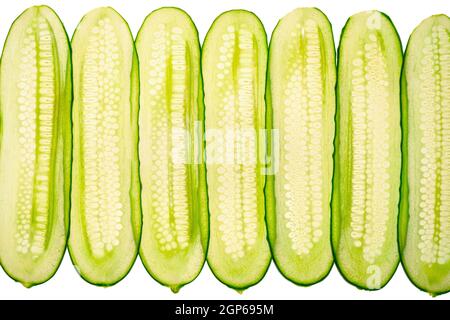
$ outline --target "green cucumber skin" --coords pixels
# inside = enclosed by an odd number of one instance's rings
[[[75,199],[74,184],[77,178],[74,166],[77,160],[77,146],[76,142],[77,136],[75,121],[78,120],[76,105],[77,82],[75,80],[76,64],[73,68],[74,80],[74,106],[72,110],[73,124],[72,130],[73,142],[72,177],[71,195],[72,199],[70,237],[69,235],[68,250],[72,263],[79,274],[85,281],[96,286],[105,287],[113,286],[125,278],[131,270],[138,256],[138,250],[141,238],[142,221],[141,210],[140,180],[139,173],[138,140],[139,87],[139,76],[138,59],[130,29],[127,23],[119,13],[110,7],[100,7],[89,12],[82,18],[72,37],[72,48],[73,56],[75,56],[76,45],[74,45],[74,40],[84,22],[96,15],[118,19],[127,31],[127,36],[130,40],[131,59],[129,93],[130,113],[130,133],[133,141],[129,141],[131,149],[129,188],[128,194],[130,198],[129,204],[130,208],[129,220],[131,236],[133,243],[132,253],[126,265],[125,271],[111,279],[95,279],[86,274],[86,272],[79,267],[79,261],[82,257],[76,251],[74,247],[78,242],[73,240],[75,234],[81,230],[74,230],[75,210],[79,200]]]
[[[240,293],[249,288],[259,283],[265,276],[270,266],[271,258],[270,248],[268,242],[267,235],[263,236],[266,242],[263,246],[262,251],[263,257],[261,257],[261,273],[252,280],[245,283],[239,283],[230,281],[224,278],[224,276],[216,267],[212,261],[212,257],[211,253],[215,250],[213,242],[211,238],[215,234],[210,230],[212,229],[211,224],[213,213],[209,205],[209,214],[210,228],[209,232],[210,236],[207,259],[208,266],[216,278],[222,283],[228,287],[237,291]],[[207,33],[202,48],[202,71],[204,84],[207,83],[205,78],[205,54],[207,47],[208,41],[212,36],[215,27],[220,21],[228,16],[232,16],[235,15],[235,19],[239,20],[239,15],[248,16],[249,19],[253,19],[258,26],[262,35],[264,35],[264,43],[266,47],[265,50],[267,53],[267,37],[262,23],[254,13],[244,10],[231,10],[222,13],[215,19]],[[208,199],[208,203],[211,204],[211,194],[210,196],[211,188],[210,183],[207,178]],[[204,88],[205,98],[207,94],[207,89],[205,84]],[[263,115],[262,121],[265,129],[265,119]],[[205,129],[207,126],[207,118],[205,121]],[[206,103],[205,110],[208,110],[208,105]],[[261,205],[264,207],[264,198]],[[263,221],[265,222],[265,211]],[[264,192],[264,186],[261,191]],[[263,74],[266,75],[266,70]],[[267,233],[266,226],[265,228],[264,228]],[[265,102],[265,96],[264,98],[264,104]],[[207,150],[207,144],[205,144]],[[208,168],[206,170],[208,173]]]
[[[303,277],[307,269],[316,269],[320,266],[304,266],[306,262],[299,258],[293,256],[292,258],[298,266],[298,273],[294,273],[292,270],[284,269],[283,265],[275,251],[275,246],[277,242],[277,227],[276,222],[277,218],[276,201],[274,186],[276,175],[267,172],[266,183],[264,190],[265,194],[266,212],[266,220],[268,229],[269,241],[273,258],[275,265],[281,274],[288,280],[298,285],[305,286],[309,286],[317,283],[325,279],[330,272],[333,265],[333,254],[331,248],[331,241],[328,247],[329,253],[324,252],[323,255],[326,267],[320,267],[320,272],[312,279]],[[273,105],[271,91],[271,80],[270,65],[273,40],[275,32],[282,22],[290,16],[297,17],[300,21],[308,17],[313,15],[313,18],[319,20],[326,25],[321,27],[321,35],[324,31],[322,29],[328,27],[331,34],[330,42],[323,45],[328,49],[332,47],[333,65],[333,69],[331,77],[333,82],[331,90],[334,94],[336,82],[335,67],[335,49],[331,23],[323,12],[316,8],[301,8],[293,11],[279,21],[273,33],[269,48],[269,63],[267,79],[266,99],[267,103],[266,118],[266,126],[269,133],[273,128]],[[274,159],[272,153],[272,134],[267,134],[267,155],[270,160],[269,165],[274,165]],[[330,198],[328,202],[329,213],[328,220],[331,221],[331,192],[332,174],[330,177]],[[335,115],[335,96],[331,99],[333,106],[333,124]],[[333,162],[333,150],[329,156]],[[333,129],[333,140],[334,138],[334,127]],[[284,232],[289,232],[285,229]]]
[[[338,79],[336,88],[337,110],[335,118],[336,128],[336,133],[334,143],[334,170],[333,181],[332,204],[331,227],[331,238],[334,258],[338,271],[347,282],[362,290],[374,291],[381,289],[386,286],[395,273],[399,264],[400,260],[397,248],[394,250],[391,266],[389,271],[379,286],[375,288],[369,288],[366,283],[363,283],[353,278],[353,275],[349,273],[345,266],[342,265],[339,257],[340,223],[339,211],[341,201],[338,193],[341,185],[341,161],[339,161],[340,153],[341,138],[339,134],[340,130],[340,121],[342,121],[340,115],[341,108],[340,101],[341,88],[342,84],[339,80],[343,48],[342,44],[346,29],[347,29],[352,18],[359,15],[378,12],[391,29],[394,40],[394,45],[398,47],[398,57],[400,68],[401,67],[402,55],[401,44],[399,36],[389,16],[381,12],[373,11],[367,11],[355,15],[348,19],[346,24],[342,29],[340,41],[338,49],[337,66]],[[391,230],[391,238],[398,238],[392,234],[397,232],[396,228]],[[400,85],[400,69],[398,75],[398,82]],[[401,113],[399,100],[399,115]],[[396,207],[398,208],[400,204],[400,199]],[[400,168],[398,174],[400,182]],[[400,101],[400,91],[398,94]],[[399,128],[401,125],[399,118]],[[399,214],[395,220],[397,222]],[[399,141],[399,150],[401,142]],[[400,192],[400,183],[398,189]]]
[[[141,156],[140,165],[142,188],[143,218],[143,228],[139,255],[147,271],[156,281],[162,285],[170,287],[175,294],[184,286],[195,280],[200,273],[206,261],[206,254],[208,246],[209,230],[206,183],[206,165],[204,161],[204,141],[200,142],[201,149],[197,155],[201,161],[199,164],[190,164],[188,167],[194,177],[190,184],[198,186],[191,196],[198,196],[193,201],[194,227],[199,234],[196,242],[200,242],[202,252],[201,258],[193,260],[192,243],[187,252],[179,251],[167,257],[160,254],[156,257],[150,258],[158,249],[150,245],[147,249],[145,237],[151,237],[146,232],[146,228],[152,228],[146,224],[146,214],[151,215],[146,210],[151,203],[144,204],[149,181],[147,183],[142,175],[144,163]],[[136,41],[137,50],[140,61],[140,66],[144,69],[143,55],[148,56],[151,43],[142,39],[147,27],[154,27],[157,20],[170,27],[176,25],[185,30],[190,28],[196,39],[188,39],[187,50],[191,50],[194,60],[190,62],[197,71],[198,76],[197,83],[198,87],[197,92],[192,93],[195,98],[196,109],[192,110],[193,121],[201,123],[201,138],[203,137],[204,125],[203,85],[200,67],[200,45],[198,37],[198,32],[190,16],[184,10],[174,7],[163,7],[152,12],[146,17],[137,36]],[[183,272],[173,268],[172,264],[177,264],[179,269],[197,265],[193,270]],[[142,106],[145,102],[141,101],[140,113],[143,114],[144,108],[152,108]],[[143,70],[141,72],[142,84],[146,83]],[[169,275],[161,273],[161,267],[169,271]],[[140,128],[144,127],[146,123],[141,120]],[[146,149],[140,148],[140,153],[143,154]],[[190,130],[191,138],[194,131]],[[178,279],[173,280],[169,276]],[[196,62],[195,56],[199,57]],[[140,141],[144,140],[141,135]],[[148,172],[152,172],[149,167]],[[161,262],[161,266],[156,265]],[[142,49],[142,55],[139,54]]]
[[[398,230],[398,241],[401,264],[408,278],[414,286],[423,291],[428,293],[433,296],[436,296],[450,292],[450,284],[445,288],[440,289],[432,288],[429,283],[423,283],[422,279],[417,279],[414,275],[414,266],[410,266],[408,262],[405,254],[407,242],[407,237],[409,230],[408,224],[410,219],[410,184],[408,176],[409,169],[409,144],[415,141],[409,141],[410,126],[409,123],[409,107],[408,88],[407,63],[414,58],[410,56],[416,54],[422,54],[416,51],[418,48],[411,48],[422,38],[413,37],[417,34],[430,28],[430,25],[439,24],[440,20],[447,20],[448,25],[449,16],[441,14],[431,16],[424,20],[415,28],[410,36],[404,55],[404,61],[402,71],[401,87],[402,109],[402,156],[401,189],[401,196],[399,217]],[[432,278],[432,274],[426,274],[426,277]],[[417,255],[421,254],[415,248]],[[419,48],[424,49],[422,44]],[[416,259],[420,259],[418,255]]]
[[[59,68],[65,68],[65,78],[59,79],[63,84],[63,88],[59,88],[60,92],[56,92],[61,102],[58,107],[62,110],[59,123],[60,131],[57,135],[61,140],[62,147],[57,148],[62,150],[57,150],[62,163],[62,172],[57,173],[63,181],[61,186],[57,186],[62,193],[63,211],[55,214],[62,216],[62,229],[63,238],[60,250],[53,262],[43,263],[48,265],[51,269],[45,276],[39,276],[35,279],[25,279],[25,275],[18,275],[16,270],[10,270],[2,256],[0,251],[0,264],[7,275],[15,281],[19,282],[23,285],[28,288],[45,283],[55,275],[59,267],[62,262],[68,237],[69,225],[70,195],[71,159],[71,119],[70,114],[72,98],[71,58],[70,43],[67,33],[62,22],[54,10],[47,6],[42,5],[40,6],[34,6],[27,9],[15,19],[9,31],[3,48],[3,52],[0,61],[0,73],[6,63],[5,58],[8,47],[8,39],[14,38],[14,27],[20,24],[32,11],[35,16],[44,17],[52,30],[54,38],[53,43],[59,41],[57,50],[65,50],[67,61],[60,61]],[[1,98],[0,101],[0,139],[3,140],[5,131],[4,118],[2,108]],[[29,269],[27,276],[36,271],[40,266],[36,264]]]

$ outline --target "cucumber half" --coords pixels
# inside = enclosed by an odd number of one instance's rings
[[[240,10],[233,10],[222,14],[214,22],[206,36],[202,52],[202,67],[205,96],[205,127],[207,176],[210,217],[210,239],[208,255],[208,262],[213,272],[220,281],[233,288],[242,290],[260,281],[267,271],[271,257],[266,235],[264,197],[263,190],[265,181],[264,168],[264,140],[261,134],[265,126],[265,102],[264,98],[266,74],[267,48],[265,31],[259,19],[251,12]]]
[[[401,44],[395,28],[387,16],[377,11],[368,11],[351,16],[342,32],[338,58],[337,115],[336,121],[337,131],[335,143],[335,170],[333,182],[332,219],[332,243],[337,266],[346,280],[360,288],[373,290],[383,287],[393,275],[398,264],[399,258],[397,243],[397,225],[400,179],[401,156],[400,99],[400,77],[402,61],[402,53]]]
[[[203,128],[203,97],[200,67],[200,48],[197,29],[189,16],[182,10],[175,8],[161,8],[151,13],[145,20],[137,36],[136,44],[139,61],[141,89],[139,123],[140,138],[139,142],[140,170],[142,186],[143,226],[140,256],[149,273],[159,282],[169,287],[175,292],[198,276],[205,262],[208,237],[208,220],[205,164],[203,160],[203,142],[201,141]]]
[[[437,15],[424,20],[412,33],[406,50],[402,80],[402,95],[403,101],[402,116],[403,138],[402,196],[399,226],[399,242],[402,262],[407,275],[416,286],[434,295],[448,292],[450,288],[450,35],[450,19],[444,15]]]
[[[274,260],[281,273],[290,280],[298,284],[311,285],[323,279],[329,272],[333,263],[333,259],[330,241],[330,208],[333,165],[333,152],[336,74],[334,42],[330,23],[322,12],[313,8],[297,9],[281,19],[273,33],[270,45],[268,73],[268,98],[267,125],[276,135],[268,135],[269,138],[278,137],[279,141],[272,141],[268,147],[270,163],[265,190],[268,229],[271,248]]]
[[[63,25],[53,10],[45,6],[35,6],[24,11],[15,21],[11,27],[3,51],[0,72],[0,106],[1,128],[0,171],[0,260],[4,269],[10,277],[28,287],[45,282],[54,275],[63,257],[67,239],[70,181],[71,141],[70,115],[71,101],[71,71],[69,43]]]
[[[138,167],[138,97],[139,83],[137,58],[132,37],[127,24],[117,12],[110,8],[98,8],[88,13],[81,21],[76,30],[72,40],[74,85],[73,126],[72,204],[69,249],[73,263],[82,277],[90,283],[105,286],[114,284],[122,279],[130,270],[137,255],[141,227],[140,204],[140,185]]]

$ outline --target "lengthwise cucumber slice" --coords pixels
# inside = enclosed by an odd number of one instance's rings
[[[403,141],[402,196],[399,225],[399,242],[403,266],[411,281],[419,288],[435,295],[448,292],[450,288],[450,36],[450,19],[444,15],[437,15],[424,20],[412,33],[406,50],[402,81],[403,110],[402,115]]]
[[[140,63],[140,79],[141,85],[139,125],[140,137],[139,144],[140,170],[142,186],[143,226],[140,256],[149,273],[159,282],[170,287],[175,293],[184,285],[194,280],[200,272],[205,261],[208,237],[208,221],[205,162],[200,162],[203,158],[203,142],[198,140],[202,138],[203,122],[203,96],[200,69],[200,48],[197,30],[192,20],[184,11],[174,8],[162,8],[151,13],[144,22],[137,36],[136,45]]]
[[[266,35],[263,26],[257,17],[248,11],[234,10],[222,14],[214,22],[207,34],[202,52],[202,67],[204,82],[206,111],[205,115],[207,176],[210,217],[210,241],[208,255],[208,262],[213,272],[220,281],[233,288],[242,290],[260,281],[266,272],[271,257],[266,235],[264,199],[263,189],[265,181],[263,162],[264,158],[264,140],[261,132],[264,128],[265,103],[264,98],[266,73],[267,51]]]
[[[139,86],[137,58],[132,37],[127,24],[117,12],[110,8],[98,8],[87,14],[81,21],[76,30],[72,41],[74,82],[73,129],[72,203],[69,248],[72,260],[80,275],[88,282],[99,285],[111,285],[121,280],[130,270],[137,255],[141,227],[140,204],[140,187],[138,167],[138,94]]]
[[[0,72],[0,104],[1,128],[0,173],[0,259],[3,267],[7,274],[27,287],[42,283],[51,278],[56,271],[63,257],[67,240],[70,180],[71,142],[70,114],[71,102],[71,75],[69,43],[63,25],[53,10],[45,6],[37,6],[28,9],[18,17],[10,29],[3,51]]]
[[[400,142],[401,138],[400,117],[400,76],[402,61],[402,51],[397,32],[388,17],[378,11],[369,11],[357,14],[351,17],[344,28],[339,49],[337,98],[338,103],[336,124],[337,132],[335,143],[335,166],[332,207],[332,243],[337,266],[347,281],[361,288],[374,290],[383,287],[393,275],[398,264],[399,256],[396,242],[401,160]]]
[[[268,109],[266,123],[276,134],[267,137],[277,137],[278,141],[274,141],[268,146],[270,163],[265,190],[269,237],[274,260],[278,268],[285,277],[298,284],[311,285],[323,279],[330,271],[333,261],[330,239],[330,208],[333,165],[333,152],[336,74],[334,42],[330,23],[322,12],[313,8],[302,8],[292,12],[280,20],[272,36],[269,55]]]

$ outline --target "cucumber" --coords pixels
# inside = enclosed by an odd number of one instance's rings
[[[64,255],[68,230],[71,152],[71,135],[70,112],[72,95],[71,90],[71,71],[69,42],[63,26],[55,12],[47,6],[34,6],[24,11],[13,23],[10,30],[3,49],[0,71],[0,134],[1,140],[0,157],[0,261],[5,271],[10,277],[28,287],[45,282],[54,275]]]
[[[259,282],[267,272],[271,257],[266,235],[264,196],[263,190],[265,182],[264,167],[264,139],[265,118],[265,90],[267,51],[266,37],[263,25],[254,14],[243,10],[232,10],[222,14],[215,20],[206,36],[202,52],[202,70],[204,82],[205,102],[205,130],[207,175],[210,218],[210,234],[208,256],[208,263],[216,277],[227,286],[239,290],[245,289]]]
[[[331,26],[325,15],[316,8],[301,8],[293,11],[279,21],[272,35],[269,54],[267,97],[268,95],[267,127],[278,134],[267,135],[271,139],[277,137],[278,141],[269,139],[268,151],[268,159],[271,159],[265,189],[268,231],[273,259],[280,272],[288,279],[297,284],[310,285],[318,282],[328,275],[333,263],[333,259],[330,241],[330,208],[333,165],[333,152],[336,72],[334,43]]]
[[[399,245],[403,267],[411,281],[419,288],[434,295],[450,292],[450,129],[450,19],[445,15],[437,15],[424,20],[413,32],[407,46],[402,77],[402,116],[403,142],[402,191],[399,224]]]
[[[332,243],[337,267],[347,281],[363,289],[376,290],[387,284],[398,266],[399,256],[397,244],[397,224],[400,182],[401,155],[400,98],[400,77],[402,61],[402,53],[401,44],[395,28],[387,16],[377,11],[367,11],[352,16],[347,22],[342,33],[338,56],[337,113],[336,123],[337,129],[335,144],[335,168],[333,182],[332,211]]]
[[[138,167],[138,112],[139,86],[138,63],[133,41],[128,25],[118,13],[110,7],[94,9],[83,17],[74,34],[72,41],[74,86],[73,127],[72,199],[69,250],[73,264],[84,279],[93,284],[104,286],[112,285],[124,278],[131,268],[137,256],[141,228],[140,187]]]
[[[139,152],[142,189],[143,228],[140,249],[140,256],[146,268],[153,278],[177,292],[184,285],[194,280],[200,272],[205,262],[208,237],[208,221],[205,162],[200,161],[203,157],[203,143],[197,139],[202,138],[203,122],[203,95],[200,68],[200,48],[197,29],[189,16],[182,10],[175,8],[161,8],[151,13],[145,20],[137,36],[136,45],[139,59],[140,79],[141,86],[139,124]]]

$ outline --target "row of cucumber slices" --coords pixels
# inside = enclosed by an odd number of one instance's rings
[[[84,280],[103,287],[117,283],[130,271],[138,253],[151,276],[175,292],[198,276],[206,259],[218,280],[240,291],[261,281],[272,259],[282,274],[296,284],[311,285],[325,279],[334,262],[345,279],[358,287],[371,290],[385,287],[401,261],[408,276],[417,287],[434,295],[448,292],[450,287],[450,21],[446,15],[431,16],[414,29],[404,55],[398,35],[388,16],[374,10],[353,15],[343,29],[336,63],[335,49],[330,22],[319,9],[299,8],[281,19],[274,31],[268,48],[264,27],[257,17],[244,9],[225,12],[214,21],[200,50],[198,33],[189,15],[177,8],[162,8],[149,14],[134,41],[125,20],[111,8],[94,9],[81,20],[70,43],[61,22],[51,8],[40,6],[27,9],[12,25],[3,50],[0,71],[0,263],[9,276],[28,287],[47,281],[57,271],[67,244],[73,264]]]

